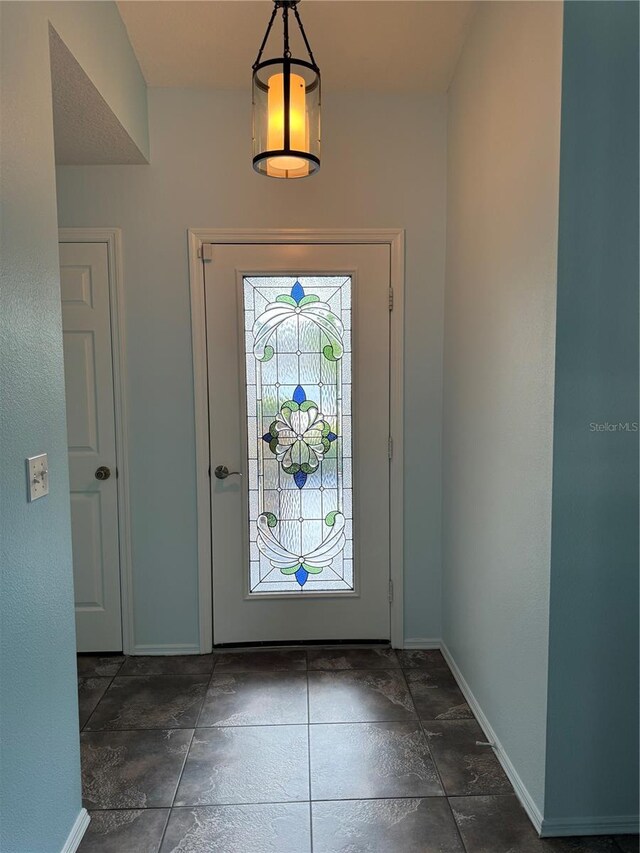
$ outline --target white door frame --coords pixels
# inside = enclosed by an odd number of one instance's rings
[[[124,326],[124,303],[121,228],[59,228],[59,243],[103,243],[107,246],[111,338],[114,392],[114,411],[116,448],[119,549],[123,654],[131,654],[134,649],[133,595],[129,501],[127,420],[126,411],[126,396],[124,382],[126,360]]]
[[[402,648],[404,643],[403,570],[403,521],[404,339],[404,229],[220,229],[194,228],[188,230],[188,242],[195,414],[197,522],[198,552],[200,653],[209,653],[212,649],[212,566],[211,531],[208,380],[207,373],[205,300],[202,254],[202,244],[386,244],[390,246],[390,280],[393,291],[393,310],[390,315],[390,431],[393,438],[393,453],[390,465],[390,577],[394,594],[390,606],[391,628],[391,643],[394,648]]]

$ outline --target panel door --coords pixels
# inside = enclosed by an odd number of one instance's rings
[[[215,245],[212,261],[204,263],[209,381],[214,643],[299,641],[329,639],[387,639],[390,635],[389,586],[389,247],[380,245]]]
[[[76,620],[78,652],[122,650],[115,427],[109,287],[109,271],[107,243],[60,243],[60,260],[71,509]],[[108,479],[96,479],[108,474]]]

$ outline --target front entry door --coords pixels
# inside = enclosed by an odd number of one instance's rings
[[[214,643],[390,638],[389,572],[389,322],[390,248],[385,245],[214,245],[204,264],[209,394],[213,570]]]
[[[61,282],[71,513],[77,647],[80,652],[117,651],[122,649],[118,514],[116,471],[116,450],[110,304],[109,262],[107,243],[64,243],[59,245]]]

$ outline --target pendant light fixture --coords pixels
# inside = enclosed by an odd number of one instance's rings
[[[253,68],[253,167],[259,174],[279,178],[302,178],[316,173],[320,167],[320,70],[315,61],[297,9],[298,0],[274,0],[274,7]],[[277,14],[282,9],[283,27],[283,57],[261,60]],[[308,54],[308,60],[292,58],[289,42],[289,12],[294,14]]]

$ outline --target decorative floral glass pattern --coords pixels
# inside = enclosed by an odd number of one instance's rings
[[[248,277],[243,278],[248,431],[249,489],[250,593],[298,593],[348,591],[353,590],[352,515],[351,388],[351,278],[343,276],[285,277]]]

